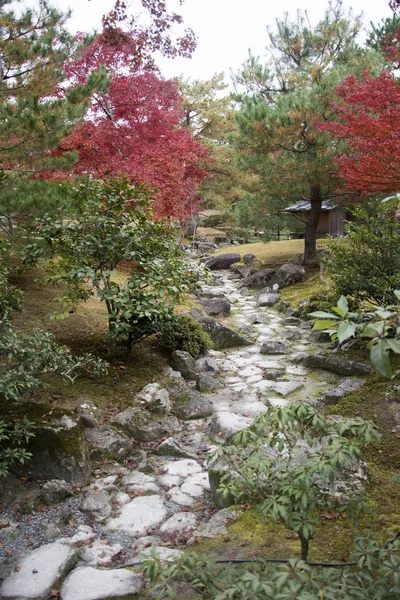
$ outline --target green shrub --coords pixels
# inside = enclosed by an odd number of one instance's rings
[[[347,230],[350,240],[348,245],[337,244],[332,247],[332,257],[329,269],[334,285],[336,298],[342,295],[352,298],[355,303],[359,304],[366,299],[376,304],[391,304],[395,301],[394,290],[400,289],[400,224],[394,217],[393,208],[379,201],[370,201],[362,207],[353,210],[357,222],[347,224]]]
[[[174,316],[172,320],[165,322],[161,324],[161,338],[162,342],[168,350],[181,350],[190,353],[193,357],[197,357],[206,352],[211,346],[211,341],[209,335],[203,331],[201,325],[189,317],[180,315]]]

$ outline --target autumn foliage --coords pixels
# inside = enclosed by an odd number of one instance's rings
[[[78,152],[78,160],[74,167],[74,174],[91,175],[99,179],[107,177],[123,175],[135,184],[147,184],[155,189],[155,209],[158,216],[183,216],[182,208],[186,199],[193,196],[206,173],[199,165],[200,158],[205,156],[206,152],[187,130],[179,127],[183,115],[180,94],[175,81],[164,80],[155,70],[137,69],[133,62],[132,43],[129,37],[120,39],[117,44],[101,34],[90,48],[85,49],[80,60],[67,66],[67,76],[78,84],[83,84],[89,75],[104,65],[110,74],[110,82],[106,89],[93,95],[89,112],[85,121],[76,127],[73,131],[59,146],[59,153]]]
[[[351,75],[336,90],[338,100],[333,105],[338,121],[322,124],[321,128],[331,132],[334,136],[346,142],[349,150],[336,159],[339,169],[338,175],[345,181],[347,188],[366,195],[382,192],[398,192],[400,188],[400,83],[389,72],[383,72],[375,79],[365,73],[361,80]]]

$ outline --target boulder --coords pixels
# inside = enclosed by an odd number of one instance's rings
[[[350,377],[357,375],[367,375],[372,373],[372,367],[368,364],[362,362],[341,357],[326,356],[320,355],[312,354],[305,357],[303,361],[304,366],[309,368],[320,369],[335,373],[341,376]]]
[[[200,304],[202,308],[207,315],[220,317],[224,317],[229,316],[231,308],[231,304],[229,300],[224,298],[204,298],[200,300]]]
[[[250,265],[255,261],[256,257],[254,254],[248,253],[243,256],[243,263],[246,265]]]
[[[248,275],[244,281],[244,286],[248,288],[257,289],[261,289],[270,284],[275,274],[275,269],[259,269],[252,274]]]
[[[219,369],[216,361],[210,357],[206,356],[201,358],[196,361],[197,366],[201,374],[202,373],[207,374],[207,375],[212,376],[217,374]]]
[[[280,294],[276,292],[265,292],[259,294],[257,302],[257,307],[261,307],[272,306],[278,302],[280,298]]]
[[[179,441],[172,437],[170,437],[165,440],[155,449],[154,453],[157,455],[162,456],[181,457],[196,460],[197,456],[193,451],[180,443]]]
[[[120,433],[113,428],[107,425],[93,428],[86,430],[86,437],[89,444],[90,454],[93,460],[111,460],[122,461],[129,456],[133,448],[133,443],[127,436]]]
[[[171,404],[168,391],[160,386],[158,383],[150,383],[140,393],[136,395],[135,400],[136,404],[141,406],[151,412],[161,413],[163,414],[171,412]]]
[[[42,487],[40,493],[40,497],[45,504],[49,505],[58,504],[64,500],[68,497],[73,495],[73,488],[71,484],[63,480],[54,479],[45,483]]]
[[[247,345],[251,345],[252,342],[239,334],[210,317],[202,317],[197,320],[201,325],[204,331],[208,333],[211,339],[213,349],[218,350],[227,348]]]
[[[205,263],[206,267],[211,270],[218,270],[229,269],[230,265],[240,261],[240,253],[224,253],[226,254],[221,254],[210,259]]]
[[[75,486],[81,487],[89,483],[92,467],[89,455],[89,450],[85,435],[85,429],[79,417],[71,412],[55,408],[49,404],[23,403],[22,412],[29,420],[35,423],[34,428],[35,437],[31,438],[27,446],[27,450],[32,453],[32,458],[23,465],[17,464],[13,465],[13,471],[17,476],[28,477],[34,480],[43,480],[62,479]]]
[[[260,349],[260,354],[285,354],[288,352],[288,348],[286,344],[282,341],[277,339],[269,340],[263,342]]]
[[[176,350],[172,354],[172,367],[181,373],[182,377],[187,380],[193,381],[197,381],[199,373],[196,363],[194,359],[188,352]]]
[[[212,403],[204,398],[199,392],[192,390],[190,393],[190,399],[185,403],[180,405],[175,408],[175,414],[182,420],[194,420],[211,416],[213,414],[214,410]]]
[[[215,379],[211,376],[204,373],[199,374],[198,388],[200,392],[206,392],[210,390],[213,390],[218,388],[221,387],[221,383],[217,380]]]
[[[246,266],[234,264],[233,263],[230,267],[230,270],[244,278],[248,276],[250,271],[250,269]]]
[[[180,430],[179,423],[175,417],[161,418],[156,418],[149,412],[143,409],[137,408],[131,408],[116,415],[110,422],[135,439],[144,442],[151,442],[176,432]]]
[[[111,513],[111,498],[109,493],[104,489],[92,489],[89,490],[80,506],[81,511],[95,518],[95,521],[100,522],[105,520]]]
[[[85,403],[78,407],[77,412],[80,417],[82,422],[85,427],[97,427],[99,424],[102,417],[102,411],[92,402],[90,401]]]
[[[277,284],[280,289],[287,287],[295,283],[304,281],[306,278],[306,272],[303,266],[289,263],[286,263],[279,268],[275,273],[270,282],[272,286],[272,284]]]
[[[335,404],[342,398],[350,394],[359,390],[366,382],[364,379],[355,379],[349,378],[344,380],[336,387],[332,388],[326,392],[322,395],[321,400],[325,404]]]

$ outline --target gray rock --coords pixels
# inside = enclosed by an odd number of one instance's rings
[[[303,281],[306,279],[306,272],[303,266],[289,263],[288,263],[281,266],[275,273],[270,283],[273,284],[278,284],[280,289],[287,287],[295,283]]]
[[[272,306],[278,302],[280,298],[280,294],[275,292],[272,292],[268,293],[264,292],[264,293],[258,295],[257,306],[259,307]]]
[[[167,515],[167,509],[162,499],[159,495],[152,495],[148,496],[140,496],[135,498],[129,503],[123,506],[118,517],[111,519],[106,523],[106,528],[111,531],[119,531],[127,534],[131,536],[139,536],[143,535],[151,528],[159,526],[165,519]]]
[[[78,407],[77,412],[80,417],[82,422],[85,427],[97,427],[102,417],[102,411],[92,402],[90,401],[85,403]]]
[[[217,374],[219,369],[216,361],[210,357],[206,356],[201,358],[196,361],[197,366],[200,373],[204,373],[210,376]]]
[[[273,278],[275,273],[275,269],[260,269],[251,274],[245,279],[244,284],[245,287],[255,289],[261,289],[270,284]]]
[[[151,383],[146,386],[139,394],[137,394],[135,399],[136,403],[151,412],[166,414],[170,413],[171,409],[171,404],[168,391],[160,386],[158,383]]]
[[[54,479],[44,484],[40,492],[40,497],[44,503],[48,505],[57,504],[61,502],[66,498],[73,495],[73,488],[71,484],[63,480]]]
[[[192,356],[188,352],[176,350],[172,354],[172,367],[181,373],[182,377],[187,380],[197,381],[199,373],[197,367],[196,362]]]
[[[27,418],[35,423],[34,428],[35,435],[28,443],[27,450],[32,453],[31,459],[24,464],[13,464],[13,471],[17,476],[28,477],[33,480],[43,480],[62,479],[75,486],[82,487],[89,482],[92,469],[87,442],[85,436],[85,429],[79,417],[73,413],[55,408],[50,405],[26,402],[23,407]]]
[[[173,437],[170,437],[165,440],[155,449],[154,453],[157,455],[162,456],[181,457],[196,460],[197,456],[191,449],[186,447]]]
[[[202,523],[194,533],[195,538],[213,538],[220,535],[226,535],[227,533],[226,525],[235,521],[240,515],[241,511],[230,510],[228,507],[220,510],[212,516],[210,520],[205,523]]]
[[[228,473],[230,474],[230,478],[238,477],[225,460],[221,459],[216,460],[212,458],[208,465],[208,474],[212,501],[218,509],[225,509],[235,504],[235,498],[230,493],[224,496],[219,490],[222,477]]]
[[[218,350],[227,348],[236,347],[247,345],[251,345],[252,342],[231,329],[223,325],[211,317],[201,317],[198,321],[201,325],[204,331],[208,333],[211,339],[213,349]]]
[[[190,399],[185,403],[175,407],[175,414],[182,420],[194,420],[211,416],[214,411],[212,403],[204,398],[199,392],[192,390],[190,393]]]
[[[123,489],[130,493],[150,493],[156,493],[160,492],[159,486],[157,485],[155,477],[147,474],[140,471],[134,471],[129,474],[123,477],[122,482]]]
[[[302,332],[298,329],[294,329],[284,332],[284,338],[287,340],[291,341],[295,341],[300,339],[303,337]]]
[[[139,408],[132,408],[116,415],[111,421],[112,424],[120,428],[135,439],[144,442],[151,442],[176,432],[180,430],[179,423],[175,417],[157,419],[149,412]]]
[[[290,326],[290,325],[294,326],[298,326],[302,324],[302,321],[298,318],[293,316],[289,316],[283,321],[283,325]]]
[[[106,566],[110,564],[123,552],[124,548],[119,543],[113,544],[106,540],[95,540],[91,546],[86,546],[81,555],[81,559],[89,566]]]
[[[226,254],[221,254],[210,259],[205,263],[206,267],[211,270],[216,270],[229,269],[230,265],[240,261],[240,253],[224,253]]]
[[[104,459],[122,461],[132,452],[133,447],[133,443],[127,436],[120,433],[113,428],[107,425],[105,425],[95,428],[87,429],[85,433],[90,449],[90,454],[93,460],[102,460]]]
[[[77,550],[71,547],[57,542],[51,544],[43,545],[26,555],[18,564],[20,570],[11,573],[4,581],[0,589],[0,597],[5,600],[47,600],[52,590],[56,587],[58,583],[72,568],[77,560]]]
[[[205,298],[214,298],[227,299],[226,295],[225,295],[224,291],[218,288],[206,288],[202,289],[199,289],[198,294],[199,298],[201,296]]]
[[[339,357],[325,356],[312,354],[303,359],[303,365],[310,368],[326,370],[337,374],[343,376],[351,377],[357,375],[366,375],[372,373],[372,369],[370,365],[359,361]]]
[[[166,535],[181,534],[195,528],[197,522],[196,517],[193,513],[185,512],[175,514],[166,521],[160,528],[160,533]]]
[[[244,278],[248,276],[250,271],[250,270],[247,266],[243,266],[234,264],[230,266],[230,270],[231,270],[239,275]]]
[[[185,459],[179,459],[181,460],[171,461],[167,462],[163,467],[163,469],[168,476],[177,476],[181,478],[185,478],[191,475],[202,473],[202,468],[198,462],[193,460]]]
[[[255,261],[256,257],[254,254],[248,253],[243,256],[243,263],[246,265],[250,265]]]
[[[244,287],[240,289],[240,295],[243,297],[247,297],[252,295],[252,294],[249,288],[245,287]]]
[[[221,443],[228,441],[234,434],[250,426],[253,421],[253,419],[225,411],[219,411],[214,414],[210,424],[210,436],[212,440]]]
[[[260,354],[287,354],[288,350],[287,345],[282,341],[277,339],[268,340],[263,342],[260,349]]]
[[[330,341],[330,334],[323,331],[311,331],[308,337],[309,340],[313,342],[322,343],[329,343]]]
[[[228,299],[220,298],[204,298],[200,300],[200,304],[206,314],[210,316],[224,317],[229,316],[231,308],[231,304]]]
[[[324,404],[335,404],[342,398],[350,394],[359,390],[366,382],[364,379],[345,379],[336,387],[329,390],[322,395],[321,400]]]
[[[96,489],[90,489],[84,499],[80,507],[81,511],[90,515],[94,515],[97,522],[104,521],[111,513],[111,504],[110,506],[111,499],[110,494],[104,489],[94,490]]]
[[[265,313],[258,313],[251,315],[249,319],[249,322],[253,324],[259,324],[268,323],[270,319],[269,315]]]
[[[207,391],[216,389],[220,387],[221,387],[221,383],[217,380],[207,374],[201,373],[199,377],[198,386],[200,392],[207,392]]]
[[[143,587],[143,577],[127,569],[109,570],[102,570],[88,566],[75,569],[65,580],[61,588],[61,600],[132,600],[133,597],[139,595]]]

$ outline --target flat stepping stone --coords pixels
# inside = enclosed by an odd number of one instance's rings
[[[163,466],[163,470],[169,475],[176,475],[181,477],[185,477],[192,474],[201,472],[203,469],[198,463],[193,460],[187,459],[184,459],[176,461],[167,463]]]
[[[81,559],[89,566],[106,566],[125,549],[119,543],[111,544],[104,540],[98,540],[93,543],[91,547],[85,547]]]
[[[213,440],[217,442],[222,443],[228,440],[236,433],[250,426],[253,421],[253,419],[229,412],[220,412],[214,413],[210,426],[210,435]]]
[[[188,495],[192,497],[198,497],[202,496],[205,490],[209,490],[209,483],[208,476],[207,472],[202,472],[188,477],[185,481],[180,488],[181,492]]]
[[[159,526],[167,516],[167,509],[161,497],[157,495],[150,496],[142,496],[134,498],[131,502],[123,506],[118,517],[111,519],[106,523],[106,528],[111,531],[121,531],[133,536],[137,536],[145,534],[149,529]]]
[[[305,385],[301,382],[274,382],[274,384],[270,387],[277,393],[284,397],[286,397],[290,395]]]
[[[214,515],[206,523],[202,523],[194,533],[194,537],[209,538],[213,538],[217,536],[227,534],[226,524],[234,522],[240,515],[242,511],[237,511],[227,508],[220,510]]]
[[[22,559],[19,565],[19,571],[13,571],[4,581],[0,589],[0,598],[14,600],[46,600],[50,596],[51,590],[55,588],[60,580],[69,572],[76,562],[78,557],[76,549],[68,545],[57,542],[45,545],[34,550]]]
[[[131,474],[126,476],[122,480],[122,485],[126,490],[128,492],[153,492],[157,493],[160,491],[156,481],[155,477],[141,472],[140,471],[136,471]]]
[[[186,507],[190,507],[194,506],[197,502],[196,498],[190,495],[183,492],[178,488],[173,488],[167,495],[168,499],[180,506]]]
[[[196,527],[197,521],[196,517],[193,513],[187,512],[183,512],[175,514],[166,521],[160,528],[160,533],[165,534],[171,534],[182,533],[186,531],[194,529]]]
[[[79,567],[73,571],[66,579],[62,585],[60,594],[61,600],[124,600],[122,599],[131,600],[133,596],[139,595],[143,587],[143,578],[139,575],[127,569],[104,570],[96,569],[92,567]]]

